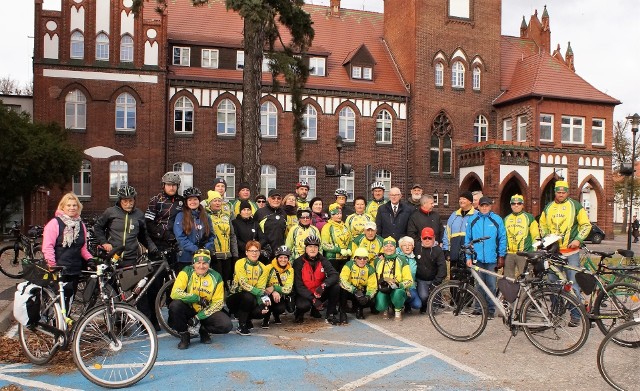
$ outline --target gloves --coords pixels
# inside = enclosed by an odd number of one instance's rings
[[[160,260],[161,260],[162,256],[162,253],[156,248],[149,252],[149,259],[153,261]]]
[[[200,305],[203,309],[209,306],[209,301],[202,297],[200,297],[199,303]]]
[[[261,302],[265,305],[263,306],[267,307],[271,305],[271,301],[268,295],[265,295],[261,297]]]
[[[363,307],[367,306],[369,303],[369,297],[365,295],[363,291],[361,290],[356,290],[354,293],[354,294],[359,305]]]
[[[96,259],[94,258],[92,258],[87,261],[86,268],[88,270],[93,271],[97,270],[96,264],[97,266]]]
[[[198,319],[199,320],[203,320],[207,318],[207,316],[204,310],[200,310],[196,315],[196,316]]]
[[[323,310],[324,308],[324,302],[323,302],[320,300],[314,298],[313,302],[312,303],[315,308],[319,311]]]
[[[445,260],[450,260],[450,252],[449,250],[445,250],[443,251]]]
[[[495,271],[497,271],[505,266],[505,257],[503,256],[498,256],[497,260],[497,264],[495,268]]]
[[[398,289],[398,285],[395,281],[391,281],[390,283],[389,281],[389,287],[393,290]]]
[[[270,259],[270,255],[269,251],[268,251],[264,249],[260,251],[260,253],[263,258]]]
[[[314,296],[317,298],[320,298],[324,292],[325,288],[325,284],[321,284],[319,287],[318,286],[314,292]]]
[[[341,255],[346,257],[347,256],[351,256],[352,253],[350,249],[341,249],[340,252]]]

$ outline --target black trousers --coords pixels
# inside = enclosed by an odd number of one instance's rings
[[[278,315],[278,316],[284,313],[286,310],[284,298],[285,296],[281,294],[280,297],[281,298],[279,304],[274,301],[273,295],[269,295],[269,296],[271,300],[271,306],[267,307],[268,312],[262,316],[263,318],[268,319],[272,315],[270,314]]]
[[[188,321],[196,315],[196,312],[192,306],[179,300],[173,300],[169,306],[169,325],[180,333],[188,331]],[[231,331],[233,327],[230,317],[224,311],[219,311],[200,321],[201,327],[203,329],[208,333],[215,334],[225,334]]]
[[[338,284],[331,286],[327,286],[324,291],[322,296],[318,300],[323,301],[327,301],[327,316],[332,315],[337,313],[337,310],[336,310],[339,297],[340,286]],[[297,295],[296,300],[296,314],[303,314],[309,311],[313,305],[312,301],[301,295]]]
[[[70,312],[70,306],[72,302],[71,300],[74,296],[77,291],[78,285],[79,285],[80,275],[61,275],[61,281],[65,284],[63,290],[67,316]]]
[[[354,293],[349,292],[343,289],[340,289],[340,307],[342,312],[346,312],[347,305],[347,301],[351,300],[353,309],[362,308],[368,308],[370,304],[370,300],[369,299],[366,305],[361,305],[358,301]]]
[[[256,296],[247,291],[231,294],[227,299],[227,305],[231,313],[233,313],[238,320],[240,327],[245,326],[249,320],[263,318],[262,309],[264,308],[262,304],[258,304]]]

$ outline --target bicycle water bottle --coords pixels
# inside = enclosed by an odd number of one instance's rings
[[[138,282],[135,289],[134,290],[135,294],[139,294],[148,281],[148,277],[145,276],[145,277]]]

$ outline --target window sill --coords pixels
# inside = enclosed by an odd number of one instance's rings
[[[86,133],[86,127],[85,129],[75,128],[69,128],[69,132],[70,131],[74,133],[78,133],[83,134],[81,133]]]
[[[217,136],[219,139],[226,140],[231,140],[236,138],[236,133],[232,134],[217,134]]]
[[[463,92],[465,91],[465,88],[464,87],[452,86],[452,90],[454,91],[458,91]]]
[[[276,141],[278,140],[277,136],[262,136],[259,138],[263,141]]]
[[[175,132],[174,130],[174,135],[179,138],[193,138],[193,132]]]
[[[136,133],[135,129],[132,130],[116,129],[115,132],[116,135],[135,135]]]
[[[393,143],[391,142],[376,142],[376,146],[387,147],[393,147]]]
[[[604,149],[606,146],[603,144],[592,144],[592,147],[600,149]]]

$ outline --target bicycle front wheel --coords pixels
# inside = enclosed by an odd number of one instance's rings
[[[640,358],[640,320],[636,320],[629,322],[620,324],[609,332],[600,344],[597,355],[597,363],[599,371],[604,380],[615,389],[620,391],[636,389],[640,383],[640,371],[633,369]],[[634,343],[627,345],[621,345],[615,341],[619,340],[634,341]]]
[[[438,332],[450,339],[457,341],[469,341],[479,336],[484,330],[486,326],[488,312],[487,305],[485,300],[474,287],[471,286],[461,289],[462,283],[458,281],[450,281],[442,284],[435,288],[429,295],[427,308],[430,320]],[[475,308],[479,304],[479,310]]]
[[[0,249],[0,271],[7,276],[11,278],[18,279],[22,278],[23,274],[22,261],[25,257],[25,253],[20,249],[16,252],[13,245]]]
[[[522,305],[520,315],[521,323],[528,323],[522,326],[526,336],[535,347],[548,354],[561,356],[570,354],[580,349],[584,344],[588,337],[590,326],[589,320],[583,307],[577,299],[572,295],[559,289],[543,289],[532,292],[531,297],[527,296]]]
[[[598,295],[594,303],[593,311],[596,319],[595,321],[599,329],[606,335],[616,324],[631,320],[636,316],[640,310],[640,288],[635,285],[623,283],[617,283],[606,286]],[[623,340],[619,342],[625,343]]]
[[[43,289],[41,297],[40,316],[40,320],[36,325],[30,326],[18,325],[18,335],[21,348],[29,360],[34,364],[41,365],[48,363],[56,353],[60,345],[57,338],[52,330],[61,330],[64,321],[57,301],[57,297],[53,292],[48,289]]]
[[[122,304],[115,304],[112,309],[106,306],[95,307],[78,321],[76,334],[73,343],[73,358],[82,375],[92,382],[100,386],[108,388],[119,388],[131,386],[145,377],[152,368],[157,358],[158,348],[157,336],[154,328],[150,321],[138,310],[130,306]]]
[[[172,300],[170,296],[174,284],[174,280],[169,280],[160,289],[156,298],[155,306],[156,316],[161,327],[164,330],[175,337],[180,338],[180,333],[171,326],[169,320],[169,305]],[[188,330],[192,338],[199,336],[199,322],[194,318],[189,324]]]

